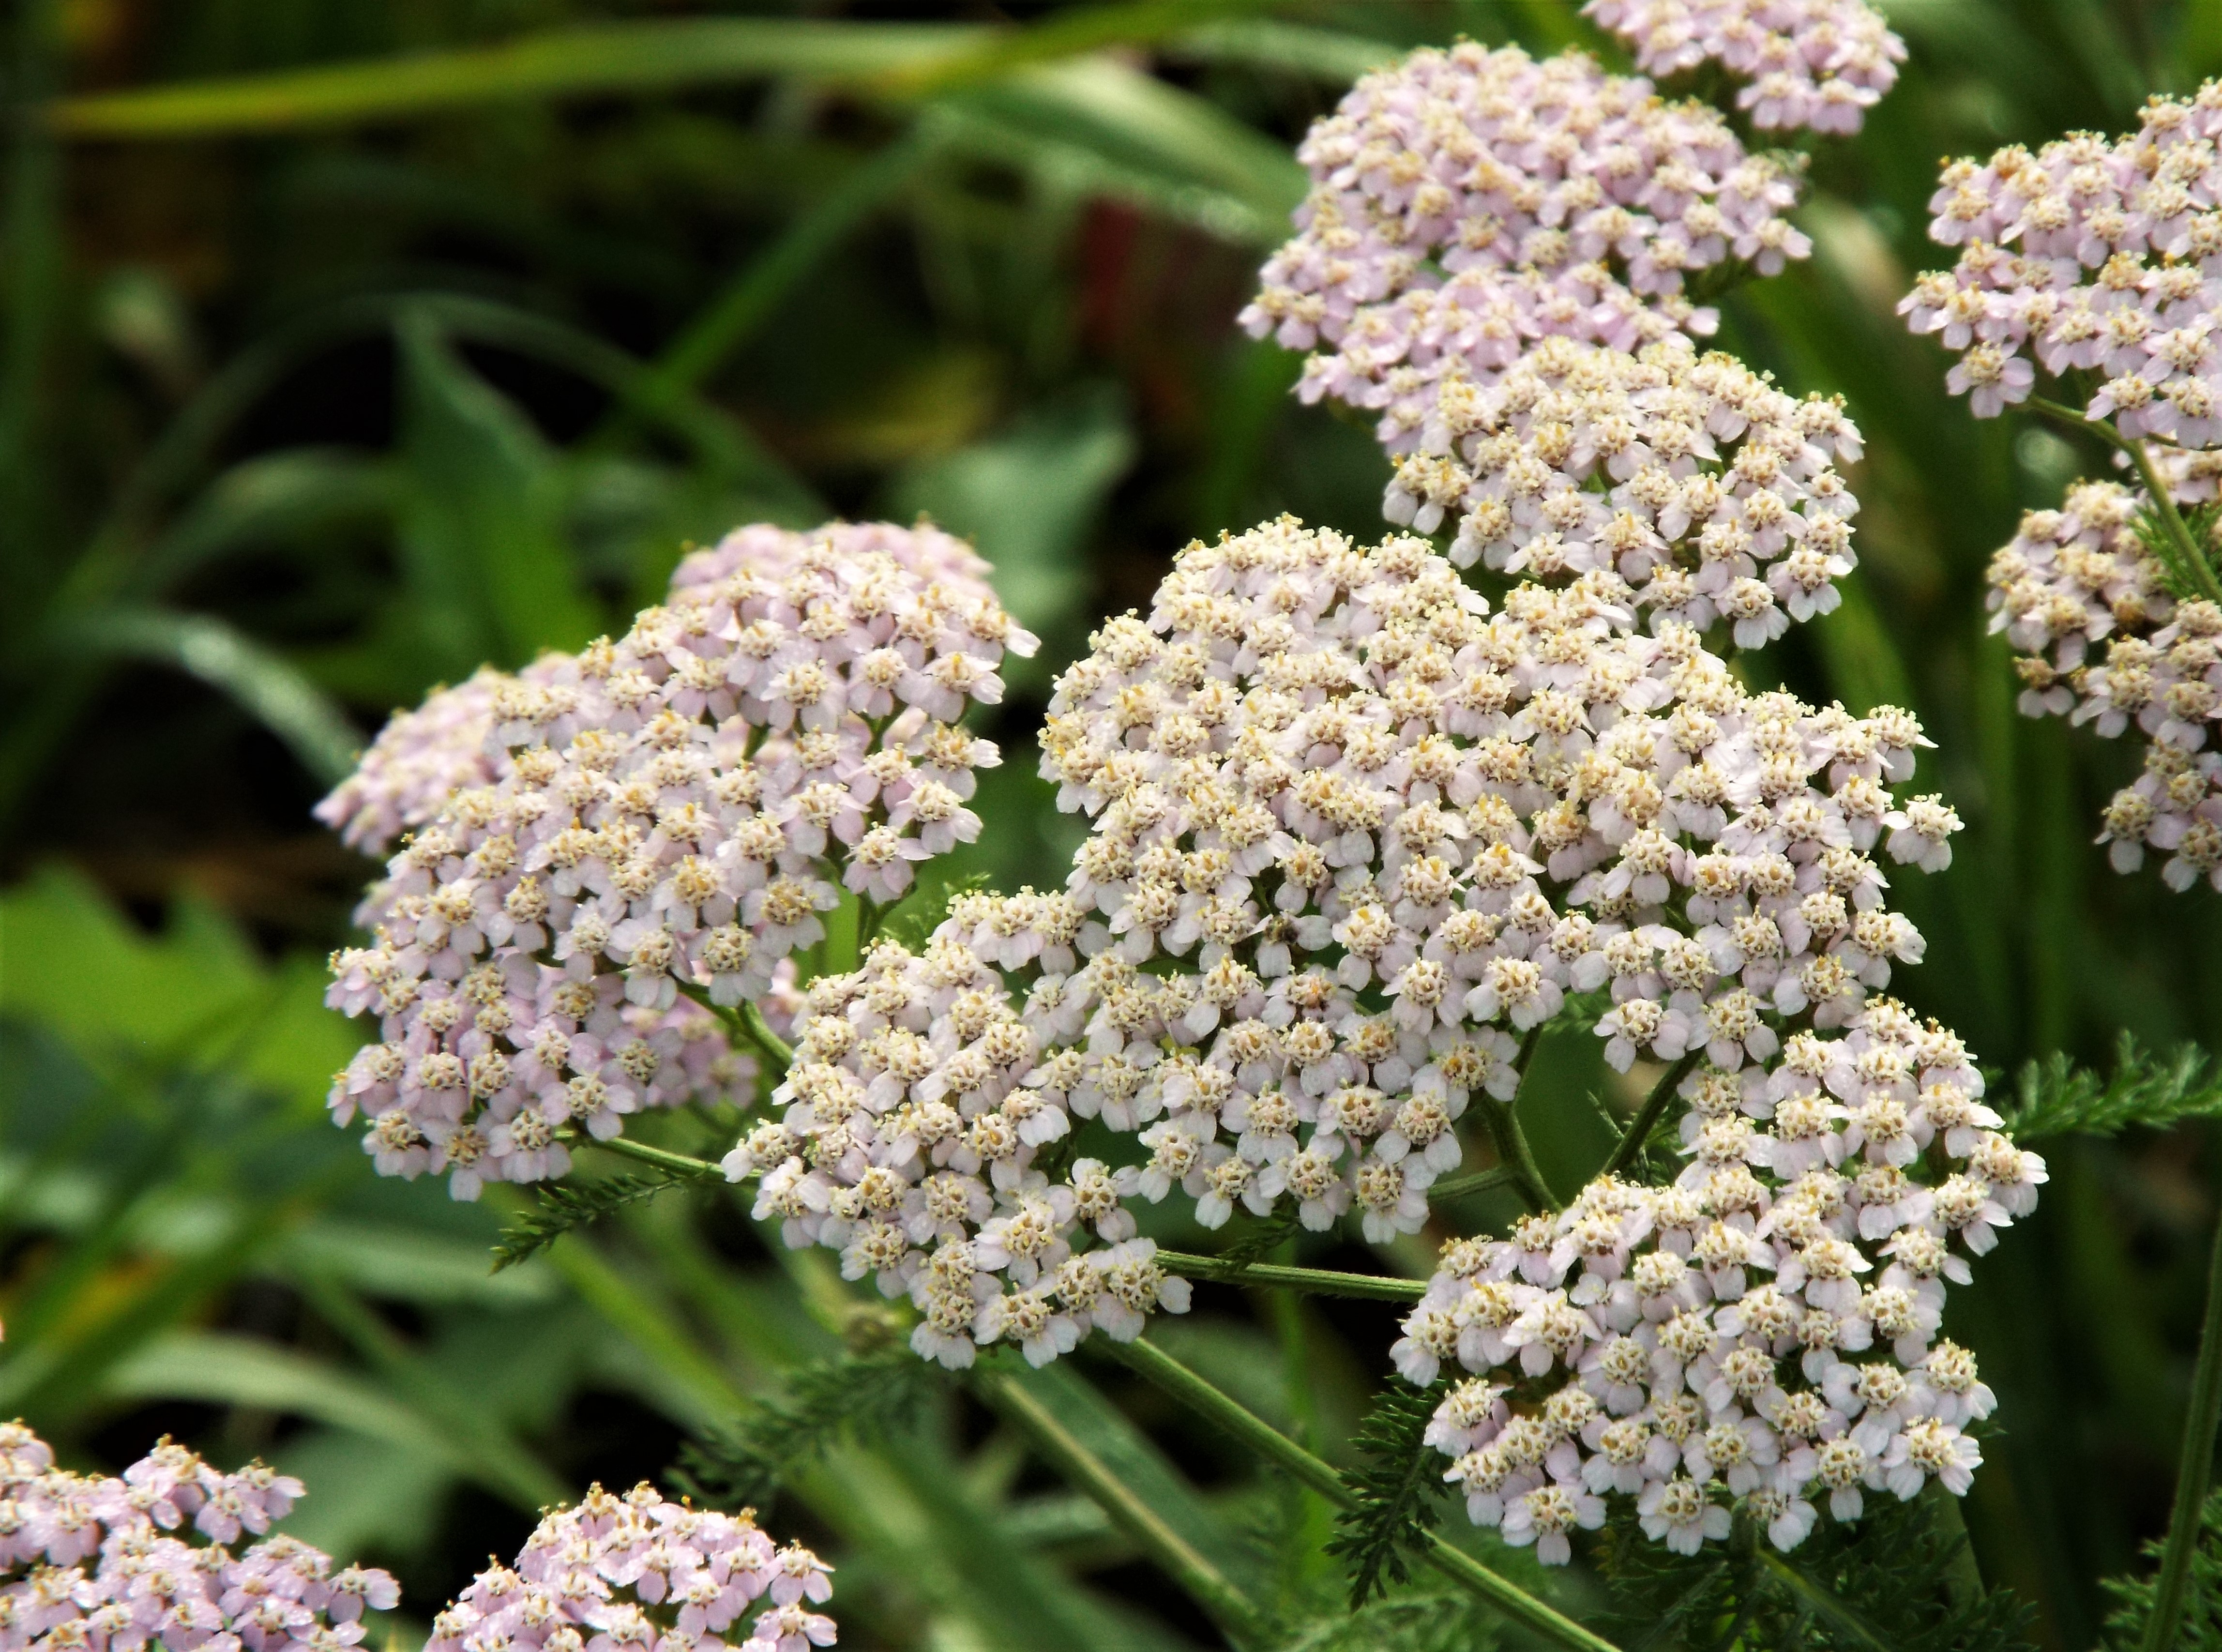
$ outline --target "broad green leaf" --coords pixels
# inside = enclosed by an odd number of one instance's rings
[[[226,694],[280,739],[313,777],[325,785],[336,784],[353,769],[360,739],[352,725],[313,682],[292,663],[229,624],[210,616],[143,608],[97,612],[80,624],[80,635],[92,648],[174,667]]]
[[[425,1306],[480,1304],[512,1307],[549,1302],[560,1293],[560,1282],[543,1266],[529,1262],[496,1274],[489,1272],[484,1245],[398,1224],[359,1222],[334,1216],[317,1218],[292,1234],[273,1259],[277,1266],[325,1273],[371,1297],[392,1298]]]
[[[1122,399],[1110,386],[1033,411],[1006,430],[965,449],[916,465],[898,481],[893,491],[889,517],[905,520],[923,511],[941,526],[971,539],[995,568],[995,585],[1008,609],[1027,627],[1048,638],[1066,629],[1092,593],[1081,576],[1086,543],[1109,493],[1133,463],[1137,448]]]
[[[564,486],[554,450],[521,411],[465,365],[430,316],[405,316],[399,329],[403,363],[403,456],[407,483],[399,507],[401,544],[413,616],[434,652],[460,674],[493,656],[509,665],[523,664],[544,648],[576,649],[595,633],[597,616],[581,591],[573,556],[562,532]]]
[[[140,933],[87,878],[51,867],[0,896],[0,1010],[43,1022],[60,1033],[97,1071],[113,1072],[121,1062],[141,1067],[223,1062],[242,1076],[285,1096],[296,1109],[311,1113],[320,1105],[333,1071],[345,1064],[361,1041],[346,1020],[323,1007],[323,970],[312,959],[294,959],[274,968],[263,965],[234,924],[217,909],[190,897],[179,900],[166,932],[152,936]]]
[[[277,543],[304,543],[354,522],[375,521],[389,514],[392,500],[391,469],[381,461],[355,452],[298,447],[244,461],[215,478],[148,551],[141,570],[147,588],[158,591],[226,554]]]
[[[373,1553],[410,1559],[421,1555],[439,1537],[443,1504],[459,1478],[447,1460],[428,1454],[397,1449],[384,1441],[343,1429],[317,1427],[283,1442],[270,1456],[274,1467],[303,1481],[310,1493],[285,1520],[281,1528],[287,1535],[334,1555],[357,1555]]]

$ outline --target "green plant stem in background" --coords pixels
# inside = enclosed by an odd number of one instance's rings
[[[2174,1503],[2150,1617],[2141,1645],[2143,1652],[2168,1652],[2183,1611],[2191,1566],[2201,1531],[2201,1515],[2211,1476],[2218,1419],[2222,1419],[2222,1219],[2218,1219],[2209,1270],[2204,1316],[2188,1412],[2183,1432]]]
[[[1315,1294],[1408,1303],[1419,1301],[1427,1288],[1422,1281],[1272,1264],[1235,1261],[1227,1259],[1160,1250],[1155,1259],[1169,1272],[1185,1277],[1235,1285],[1277,1288]]]
[[[1675,1096],[1678,1086],[1704,1055],[1702,1046],[1679,1058],[1661,1076],[1629,1124],[1612,1153],[1597,1174],[1612,1177],[1624,1171],[1641,1151],[1646,1141]]]
[[[1153,1384],[1282,1467],[1297,1480],[1342,1507],[1353,1506],[1357,1498],[1333,1467],[1147,1340],[1137,1339],[1130,1343],[1108,1342],[1108,1351]],[[1617,1652],[1612,1644],[1509,1581],[1436,1535],[1430,1534],[1424,1556],[1428,1563],[1540,1638],[1576,1652]]]
[[[1511,1099],[1501,1101],[1484,1094],[1479,1100],[1500,1163],[1531,1210],[1547,1213],[1561,1207],[1545,1180],[1517,1116],[1518,1100],[1544,1027],[1540,1023],[1527,1032],[1514,1065],[1522,1082]]]
[[[1017,1381],[1007,1373],[989,1371],[976,1385],[991,1405],[1015,1424],[1062,1474],[1089,1497],[1153,1561],[1162,1567],[1233,1640],[1248,1642],[1258,1638],[1263,1624],[1258,1609],[1209,1560],[1198,1552]]]

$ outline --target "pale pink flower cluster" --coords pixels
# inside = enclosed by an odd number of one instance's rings
[[[1554,585],[1604,568],[1628,583],[1653,625],[1728,625],[1738,647],[1761,647],[1797,622],[1831,611],[1840,600],[1836,582],[1855,566],[1851,521],[1858,504],[1834,465],[1859,459],[1861,440],[1837,399],[1791,397],[1726,354],[1703,354],[1678,336],[1629,354],[1560,337],[1543,340],[1494,380],[1445,380],[1415,450],[1399,462],[1384,502],[1387,518],[1430,533],[1455,518],[1452,560]]]
[[[511,1567],[493,1565],[435,1619],[425,1652],[806,1652],[836,1643],[836,1624],[813,1607],[831,1598],[830,1567],[806,1548],[776,1546],[746,1513],[729,1515],[671,1502],[644,1481],[622,1498],[595,1485],[579,1504],[546,1514]]]
[[[1736,98],[1760,131],[1807,128],[1845,135],[1858,131],[1866,111],[1893,86],[1907,48],[1864,0],[1588,0],[1583,13],[1634,47],[1638,65],[1646,73],[1666,78],[1712,60],[1747,84]]]
[[[362,1642],[365,1609],[390,1610],[399,1599],[394,1580],[384,1572],[352,1567],[335,1571],[329,1556],[294,1539],[264,1536],[304,1492],[301,1484],[256,1463],[235,1473],[222,1472],[166,1439],[119,1477],[80,1475],[55,1468],[51,1450],[28,1428],[17,1422],[0,1424],[0,1652],[73,1649],[98,1652],[337,1652]],[[235,1555],[230,1548],[245,1534],[261,1539]]]
[[[1598,1526],[1611,1497],[1629,1497],[1646,1533],[1683,1554],[1725,1537],[1740,1505],[1786,1551],[1809,1535],[1822,1504],[1839,1521],[1859,1518],[1870,1490],[1911,1499],[1932,1479],[1963,1495],[1981,1454],[1965,1429],[1993,1404],[1969,1354],[1938,1336],[1947,1283],[1969,1280],[1968,1256],[1992,1249],[1999,1229],[2034,1208],[2045,1165],[2004,1135],[1968,1052],[1954,1035],[1882,998],[1864,1005],[1836,1036],[1792,1032],[1772,1068],[1702,1066],[1683,1081],[1685,1171],[1664,1190],[1597,1180],[1562,1212],[1525,1218],[1505,1241],[1454,1241],[1394,1353],[1405,1376],[1425,1385],[1451,1364],[1474,1374],[1450,1390],[1429,1431],[1474,1521],[1563,1564],[1572,1529]]]
[[[385,1173],[449,1172],[456,1197],[474,1197],[484,1180],[533,1182],[564,1173],[574,1132],[607,1140],[641,1108],[753,1096],[755,1064],[730,1046],[712,1013],[770,996],[791,953],[818,943],[844,889],[869,907],[900,899],[920,862],[977,836],[974,771],[999,760],[994,746],[958,725],[968,707],[1000,699],[1001,656],[1034,645],[976,581],[938,582],[838,529],[778,537],[763,559],[680,587],[615,644],[605,641],[495,685],[493,777],[456,791],[398,851],[361,914],[374,942],[335,955],[330,1002],[350,1014],[375,1012],[382,1032],[335,1082],[330,1104],[340,1123],[368,1115],[366,1146]]]
[[[1038,1366],[1069,1351],[1094,1329],[1126,1341],[1157,1310],[1186,1311],[1189,1284],[1165,1273],[1121,1203],[1134,1178],[1086,1158],[1066,1161],[1073,1115],[1095,1112],[1091,1076],[1077,1052],[1050,1047],[1075,1031],[1064,985],[1083,916],[1068,897],[1024,891],[1014,896],[964,894],[920,955],[890,941],[875,945],[860,970],[811,983],[788,1078],[775,1093],[782,1115],[752,1129],[723,1164],[731,1179],[761,1176],[754,1216],[781,1221],[786,1243],[838,1250],[845,1278],[872,1278],[885,1296],[907,1295],[920,1311],[913,1348],[955,1369],[971,1365],[980,1343],[1007,1340]],[[1032,996],[1021,1002],[1007,988],[1001,970],[1039,973]]]
[[[434,819],[456,792],[492,782],[499,770],[501,753],[492,743],[498,697],[518,681],[517,676],[486,665],[457,686],[436,688],[417,710],[397,712],[358,760],[356,769],[317,805],[314,813],[351,846],[371,855],[385,851],[397,837]]]
[[[1738,260],[1769,274],[1810,252],[1810,242],[1782,216],[1796,198],[1792,177],[1773,159],[1748,154],[1719,113],[1701,104],[1661,101],[1647,80],[1608,75],[1579,52],[1537,62],[1516,47],[1493,52],[1467,41],[1446,50],[1425,49],[1360,79],[1334,115],[1315,124],[1297,153],[1314,180],[1294,237],[1265,263],[1260,293],[1240,317],[1250,335],[1312,352],[1297,389],[1307,403],[1326,397],[1379,413],[1378,437],[1392,455],[1414,450],[1448,380],[1491,380],[1543,338],[1563,336],[1629,352],[1669,336],[1711,332],[1717,316],[1684,297],[1685,277]]]
[[[1863,719],[1743,689],[1686,625],[1633,634],[1616,576],[1599,569],[1562,591],[1522,585],[1495,617],[1440,552],[1413,537],[1364,549],[1287,519],[1182,553],[1148,619],[1115,619],[1061,680],[1043,738],[1044,772],[1095,820],[1068,891],[1088,920],[1073,937],[1089,962],[1064,981],[1048,973],[1030,1002],[1080,1046],[1069,1109],[1137,1136],[1151,1157],[1114,1184],[1155,1201],[1179,1187],[1207,1226],[1288,1207],[1316,1229],[1352,1211],[1375,1241],[1422,1227],[1432,1182],[1460,1161],[1456,1123],[1477,1096],[1498,1106],[1514,1092],[1519,1040],[1586,993],[1608,994],[1594,1027],[1615,1067],[1702,1055],[1735,1084],[1764,1085],[1789,1025],[1854,1026],[1897,963],[1919,959],[1919,933],[1882,904],[1886,880],[1868,850],[1932,870],[1947,864],[1957,818],[1936,798],[1893,799],[1923,739],[1911,717],[1886,707]]]
[[[2217,355],[2218,316],[2222,308],[2222,214],[2215,205],[2222,179],[2215,139],[2222,130],[2222,82],[2207,82],[2192,99],[2154,98],[2144,108],[2138,132],[2117,140],[2081,133],[2030,151],[2018,145],[2001,149],[1983,164],[1967,159],[1948,164],[1931,202],[1933,239],[1962,249],[1954,270],[1924,274],[1899,307],[1915,333],[1935,335],[1960,358],[1947,377],[1953,394],[1968,393],[1975,417],[1993,417],[2032,393],[2038,363],[2050,376],[2097,386],[2071,393],[2092,420],[2110,420],[2120,435],[2198,449],[2222,445],[2222,357]]]
[[[2024,685],[2019,707],[2026,715],[2062,714],[2111,738],[2134,726],[2148,741],[2144,773],[2106,805],[2100,838],[2118,872],[2140,869],[2148,847],[2169,855],[2162,879],[2180,891],[2204,879],[2222,889],[2222,752],[2209,747],[2222,717],[2222,612],[2208,600],[2176,600],[2169,591],[2164,568],[2139,537],[2146,495],[2117,483],[2084,481],[2070,488],[2062,509],[2025,514],[2016,538],[1995,555],[1988,573],[1993,626],[2023,652],[2016,663]]]

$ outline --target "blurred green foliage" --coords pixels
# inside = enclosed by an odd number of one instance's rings
[[[271,0],[20,0],[4,22],[9,134],[0,375],[0,1416],[21,1411],[80,1460],[121,1463],[166,1428],[223,1458],[263,1453],[312,1486],[292,1530],[399,1569],[416,1625],[549,1500],[666,1470],[689,1431],[731,1429],[788,1393],[792,1375],[885,1331],[814,1259],[769,1249],[715,1191],[637,1205],[498,1276],[486,1259],[510,1209],[382,1181],[322,1113],[323,1084],[356,1034],[320,1007],[322,966],[367,867],[311,830],[304,810],[386,711],[477,666],[579,644],[654,596],[684,545],[744,520],[926,513],[979,541],[1015,611],[1049,641],[991,729],[1007,758],[985,782],[994,832],[945,876],[1056,881],[1075,836],[1033,777],[1027,741],[1052,672],[1100,614],[1143,601],[1178,543],[1283,510],[1371,533],[1385,468],[1365,429],[1293,402],[1294,358],[1237,336],[1230,319],[1302,186],[1288,147],[1365,65],[1459,32],[1547,49],[1595,41],[1555,0],[754,9],[517,0],[317,8]],[[1937,157],[2130,122],[2141,97],[2222,70],[2222,8],[2195,0],[1908,0],[1888,9],[1913,48],[1904,81],[1857,140],[1813,154],[1810,263],[1729,299],[1723,342],[1796,387],[1843,392],[1865,432],[1860,572],[1844,609],[1791,638],[1773,665],[1811,697],[1913,705],[1937,745],[1924,770],[1970,822],[1949,872],[1900,889],[1930,951],[1898,984],[2005,1075],[2036,1056],[2222,1041],[2222,914],[2103,867],[2090,823],[2131,756],[2017,717],[2005,650],[1984,634],[1980,569],[2017,516],[2102,462],[2045,430],[1971,421],[1891,308],[1931,254],[1924,230]],[[2049,1142],[2054,1184],[1955,1310],[2003,1404],[1967,1515],[1985,1574],[2035,1605],[2048,1647],[2091,1645],[2107,1605],[2097,1586],[2163,1523],[2218,1167],[2200,1121],[2165,1134]],[[906,1429],[833,1433],[777,1512],[838,1561],[844,1645],[989,1649],[1213,1643],[1212,1624],[1051,1467],[1028,1411],[945,1386]],[[1483,1644],[1464,1604],[1409,1590],[1346,1620],[1328,1511],[1114,1373],[1027,1379],[1039,1411],[1128,1479],[1298,1647]],[[1166,1346],[1334,1457],[1384,1375],[1390,1310],[1208,1290]],[[1596,1164],[1629,1097],[1573,1036],[1545,1048],[1537,1151],[1561,1184]],[[1549,1586],[1571,1610],[1595,1604],[1579,1576]],[[1457,1213],[1501,1221],[1502,1193]]]

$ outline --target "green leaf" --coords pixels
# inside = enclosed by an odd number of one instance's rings
[[[2222,1115],[2222,1074],[2216,1071],[2213,1058],[2195,1045],[2185,1044],[2166,1057],[2144,1052],[2130,1033],[2123,1032],[2118,1042],[2114,1071],[2107,1077],[2074,1065],[2062,1052],[2024,1065],[2017,1087],[2018,1103],[2005,1125],[2018,1138],[2031,1140],[2071,1134],[2110,1136],[2131,1128],[2164,1128],[2184,1120]]]
[[[560,1282],[543,1267],[524,1265],[490,1275],[484,1245],[398,1222],[364,1222],[329,1216],[317,1218],[289,1236],[273,1259],[280,1270],[324,1274],[369,1296],[399,1300],[420,1306],[474,1305],[513,1307],[548,1303],[560,1294]]]
[[[593,1180],[573,1179],[537,1184],[532,1190],[537,1203],[523,1218],[505,1227],[493,1254],[493,1270],[497,1273],[525,1261],[578,1227],[599,1221],[628,1205],[645,1201],[671,1189],[685,1185],[690,1178],[669,1174],[619,1175]]]
[[[2204,1504],[2197,1543],[2190,1560],[2188,1585],[2172,1647],[2181,1652],[2222,1652],[2222,1491],[2210,1494]],[[2149,1576],[2106,1578],[2099,1586],[2115,1604],[2106,1620],[2107,1644],[2127,1652],[2142,1643],[2153,1607],[2157,1580]],[[2143,1543],[2140,1551],[2146,1560],[2158,1562],[2164,1545],[2161,1538]]]
[[[1440,1454],[1422,1438],[1447,1389],[1447,1381],[1422,1391],[1394,1380],[1383,1389],[1355,1437],[1364,1461],[1344,1476],[1357,1500],[1340,1517],[1330,1551],[1344,1557],[1351,1570],[1350,1605],[1360,1608],[1392,1582],[1403,1583],[1439,1518],[1444,1487]]]
[[[728,1428],[705,1430],[683,1449],[673,1478],[714,1507],[769,1506],[779,1490],[794,1473],[816,1461],[837,1443],[876,1441],[910,1422],[935,1386],[932,1368],[902,1345],[814,1363],[791,1373],[786,1398],[760,1406]]]
[[[1076,571],[1084,566],[1086,543],[1112,490],[1132,467],[1138,450],[1123,399],[1114,386],[1098,386],[1076,396],[1033,410],[1014,425],[981,443],[913,467],[894,487],[890,515],[901,519],[923,512],[945,529],[971,539],[995,568],[995,584],[1006,606],[1027,629],[1051,638],[1073,625],[1079,607],[1092,594]],[[1045,659],[1012,663],[1014,669],[1049,669]]]
[[[53,106],[51,125],[66,136],[115,139],[191,136],[357,123],[512,100],[651,91],[782,75],[850,83],[954,57],[987,35],[979,28],[898,25],[864,26],[802,19],[674,19],[552,30],[487,47],[411,55],[73,98]]]
[[[147,936],[130,924],[90,881],[72,871],[50,867],[0,897],[0,941],[10,960],[38,959],[38,966],[0,969],[0,1009],[41,1021],[56,1030],[96,1071],[112,1074],[123,1066],[206,1065],[221,1060],[249,1080],[284,1096],[298,1113],[312,1114],[320,1108],[332,1073],[348,1062],[361,1040],[344,1018],[323,1008],[324,972],[314,960],[298,958],[274,968],[264,965],[228,916],[190,896],[179,900],[164,933]]]
[[[129,609],[96,613],[80,623],[79,633],[90,645],[103,651],[169,664],[226,694],[286,744],[307,771],[323,785],[336,784],[353,769],[361,740],[353,725],[312,682],[286,660],[228,624],[211,616]]]
[[[422,629],[430,652],[460,674],[492,657],[512,666],[525,663],[543,648],[576,649],[596,633],[598,617],[581,593],[573,556],[562,531],[565,491],[555,454],[536,427],[512,404],[463,364],[429,314],[405,314],[398,328],[403,363],[403,454],[408,483],[399,509],[401,547],[410,588],[410,613]]]

